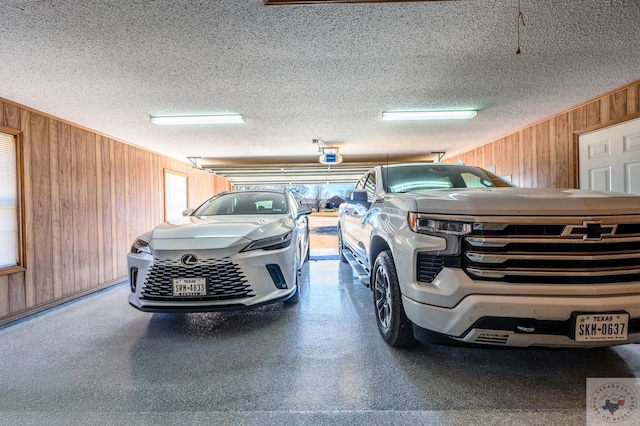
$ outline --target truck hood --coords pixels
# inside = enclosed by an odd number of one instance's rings
[[[511,188],[490,188],[486,189],[461,189],[455,190],[417,191],[400,195],[402,197],[410,197],[415,201],[414,207],[417,212],[441,214],[472,215],[524,215],[560,216],[571,215],[586,216],[640,214],[640,196],[629,194],[571,189],[533,189]]]

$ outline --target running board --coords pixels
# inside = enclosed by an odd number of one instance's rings
[[[370,288],[370,277],[369,273],[365,270],[361,264],[350,251],[343,249],[342,253],[344,257],[352,268],[354,273],[366,287]]]

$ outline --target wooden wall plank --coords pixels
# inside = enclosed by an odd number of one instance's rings
[[[50,188],[49,186],[51,204],[50,208],[51,216],[51,234],[52,264],[51,277],[53,284],[53,299],[60,299],[63,295],[62,286],[61,253],[62,249],[61,240],[61,229],[59,175],[59,148],[58,139],[59,133],[57,120],[49,119],[49,145],[50,169],[49,173],[50,179]]]
[[[111,198],[110,202],[111,212],[111,233],[110,233],[112,240],[111,246],[113,263],[112,261],[112,276],[115,277],[119,276],[119,254],[118,215],[119,211],[118,198],[118,189],[116,176],[118,175],[117,170],[111,170],[110,174]],[[109,140],[109,167],[115,169],[113,165],[118,164],[116,154],[119,145],[113,140]]]
[[[9,275],[0,275],[0,317],[6,316],[10,315],[9,287]]]
[[[89,242],[88,238],[89,232],[89,218],[86,214],[86,210],[88,206],[87,165],[87,152],[86,135],[84,131],[73,127],[71,132],[72,142],[72,213],[74,230],[72,252],[75,260],[74,277],[74,292],[79,292],[85,289],[89,284]]]
[[[635,86],[635,89],[632,87],[628,89],[628,95],[627,97],[629,105],[628,106],[628,110],[629,114],[636,114],[640,113],[640,84]]]
[[[534,153],[535,151],[533,185],[535,187],[550,187],[551,179],[555,178],[555,173],[551,172],[554,168],[551,163],[550,145],[549,136],[549,122],[542,122],[532,128],[533,132],[532,136],[534,143]]]
[[[599,99],[585,106],[584,115],[585,122],[585,126],[593,126],[599,124],[601,120],[601,103]]]
[[[32,207],[31,218],[26,221],[32,224],[29,240],[32,246],[27,245],[27,251],[34,253],[34,260],[28,269],[33,273],[26,275],[34,281],[29,285],[34,287],[34,300],[32,305],[38,305],[52,300],[54,296],[53,280],[51,278],[53,264],[52,225],[51,221],[52,213],[50,162],[49,131],[49,124],[47,118],[38,114],[31,114],[29,125],[30,129],[31,164],[32,170],[31,175]]]
[[[116,276],[126,275],[126,259],[123,255],[126,251],[128,237],[126,224],[127,220],[127,206],[126,202],[127,198],[127,192],[126,165],[127,146],[120,144],[114,144],[114,158],[115,164],[119,164],[125,166],[113,174],[116,176],[114,182],[115,186],[115,198],[114,203],[115,209],[114,234],[116,238],[114,246],[114,256],[116,260]],[[129,247],[133,241],[128,241]]]
[[[60,232],[62,292],[62,296],[64,297],[73,293],[74,289],[75,276],[74,272],[75,264],[75,257],[73,251],[74,241],[73,237],[75,232],[73,221],[73,191],[72,187],[73,179],[72,169],[73,159],[71,133],[71,126],[62,122],[58,129],[58,151],[59,167],[58,171],[60,212]]]
[[[623,90],[612,94],[609,98],[610,104],[610,119],[614,120],[622,118],[627,115],[627,91]]]
[[[100,142],[98,146],[97,155],[98,167],[100,179],[99,183],[100,193],[98,208],[99,234],[101,238],[102,252],[101,276],[105,278],[99,282],[111,281],[117,277],[113,274],[112,263],[114,258],[111,248],[113,244],[112,231],[112,217],[111,212],[113,208],[111,196],[112,189],[111,180],[111,152],[110,148],[111,144],[109,139],[105,137],[100,137]]]
[[[600,123],[598,124],[605,123],[611,120],[611,95],[607,95],[609,96],[604,96],[600,98],[601,106],[601,112]]]
[[[94,246],[98,238],[97,203],[98,189],[97,172],[96,149],[96,135],[86,131],[82,131],[83,141],[86,147],[86,152],[84,174],[86,197],[86,202],[85,211],[81,214],[86,218],[87,228],[86,239],[88,248],[86,253],[87,269],[86,273],[87,281],[82,290],[89,288],[100,282],[98,273],[99,263]]]
[[[8,275],[9,287],[9,305],[11,313],[16,312],[27,309],[27,302],[25,278],[25,273],[23,272],[14,274]]]
[[[96,203],[95,226],[97,234],[96,246],[97,256],[96,255],[97,266],[98,282],[105,282],[105,264],[106,260],[105,249],[104,221],[103,216],[105,209],[104,201],[105,197],[103,191],[105,190],[103,172],[103,162],[102,160],[104,144],[103,140],[104,138],[96,134],[94,135],[96,148],[95,151],[96,177]]]
[[[29,224],[33,224],[33,172],[38,172],[32,165],[32,158],[34,153],[32,135],[30,123],[31,112],[26,110],[19,110],[20,123],[24,125],[23,129],[23,148],[24,160],[23,164],[24,172],[23,190],[24,200],[24,219],[26,226],[24,240],[27,255],[26,264],[25,278],[22,282],[24,286],[24,292],[27,308],[33,307],[36,303],[35,298],[35,271],[38,260],[34,252],[34,244],[35,238],[33,229],[28,228]]]
[[[4,103],[3,123],[3,126],[16,129],[23,129],[21,125],[21,110],[16,106],[8,103]]]

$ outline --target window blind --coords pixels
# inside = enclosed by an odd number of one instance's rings
[[[15,137],[12,135],[0,133],[0,269],[16,266],[18,261],[18,214],[18,206],[16,144]]]

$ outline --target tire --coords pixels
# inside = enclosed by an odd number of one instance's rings
[[[409,347],[417,344],[413,334],[412,322],[407,319],[403,306],[401,294],[394,262],[392,257],[390,251],[383,251],[376,258],[372,272],[372,278],[371,287],[373,291],[373,297],[377,323],[379,331],[386,343],[394,347]]]
[[[306,244],[307,248],[306,253],[304,257],[304,262],[309,261],[310,259],[310,240],[309,235],[310,233],[308,223],[308,218],[307,220],[307,226],[305,231],[306,235]]]
[[[342,236],[342,232],[340,228],[338,228],[338,243],[339,257],[340,261],[346,263],[347,261],[346,257],[345,257],[343,252],[344,248],[344,245]]]
[[[302,278],[301,280],[303,264],[302,263],[298,269],[297,264],[298,262],[296,262],[294,273],[295,284],[296,288],[292,296],[282,302],[291,305],[299,303],[300,299],[301,290],[301,286]]]

